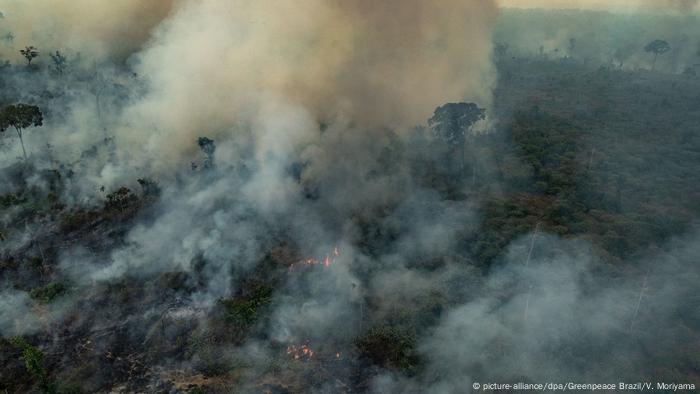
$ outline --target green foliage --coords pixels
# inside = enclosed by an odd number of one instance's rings
[[[81,228],[97,218],[97,213],[90,211],[78,210],[64,213],[61,218],[61,229],[64,231],[73,231]]]
[[[559,68],[551,62],[513,62],[501,75],[511,75],[509,89],[502,89],[494,101],[500,123],[490,135],[470,138],[467,153],[483,158],[484,187],[471,190],[465,205],[454,205],[477,212],[478,228],[456,232],[454,256],[442,256],[406,266],[416,273],[433,273],[448,264],[491,264],[515,239],[531,232],[539,222],[542,233],[582,237],[605,256],[625,259],[677,233],[698,216],[698,150],[700,140],[694,131],[699,121],[697,85],[670,87],[679,80],[674,76],[625,73],[588,72],[570,64]],[[272,285],[246,283],[236,295],[220,302],[207,324],[188,326],[184,323],[164,324],[163,342],[170,341],[175,359],[186,346],[193,350],[184,357],[198,361],[206,375],[231,374],[231,362],[225,361],[226,345],[259,333],[261,337],[270,331],[265,324],[273,293]],[[418,334],[422,338],[451,305],[464,302],[461,295],[451,295],[446,283],[436,280],[437,291],[422,291],[418,298],[405,301],[391,312],[374,309],[384,301],[364,303],[360,323],[373,322],[380,314],[384,325],[371,330],[354,342],[362,360],[409,375],[420,373],[421,361],[416,350]],[[125,307],[113,319],[142,311],[136,307],[155,302],[160,289],[167,295],[197,292],[198,278],[189,272],[164,275],[159,281],[149,281],[146,292],[139,278],[131,277],[107,284],[99,284],[100,305]],[[392,203],[354,213],[353,243],[368,257],[380,256],[403,239],[402,219],[395,219]],[[125,224],[114,229],[104,217],[120,218],[105,211],[80,211],[62,212],[63,229],[82,229],[78,234],[50,234],[52,243],[46,245],[50,259],[71,242],[83,242],[102,255],[110,245],[105,238],[129,230]],[[465,103],[439,107],[430,123],[442,146],[462,145],[474,118],[483,118],[483,109]],[[147,178],[138,179],[142,194],[123,188],[106,195],[105,210],[121,210],[136,207],[161,193],[157,183]],[[15,342],[27,371],[50,390],[45,355],[19,337]],[[411,151],[401,142],[383,148],[374,177],[398,171]],[[144,342],[137,337],[103,341],[108,348],[138,348],[149,360],[160,359],[158,340]],[[68,284],[56,282],[31,290],[31,298],[48,304],[68,291]],[[0,207],[33,206],[37,200],[28,191],[0,196]],[[256,273],[268,284],[287,259],[268,259]],[[197,142],[206,158],[205,168],[213,164],[214,140],[201,137]],[[444,193],[434,170],[419,173],[421,184]],[[30,246],[16,261],[37,266],[43,263]],[[280,377],[291,362],[280,357],[271,361],[270,371]],[[362,264],[354,274],[363,279],[371,277],[372,264]],[[101,375],[106,364],[96,361],[86,376]],[[508,67],[507,45],[500,48],[499,66]],[[415,167],[434,165],[429,161],[442,155],[431,153]],[[78,385],[60,387],[59,392],[80,392]],[[343,359],[329,365],[345,365],[346,343],[342,342]],[[694,353],[691,368],[697,371],[700,360]],[[347,358],[355,369],[353,350]],[[323,364],[305,363],[300,369]],[[42,212],[24,209],[36,217]],[[107,377],[98,384],[113,384]],[[473,288],[458,282],[467,292]]]
[[[416,349],[416,336],[413,331],[393,326],[385,326],[375,327],[362,337],[356,342],[356,346],[361,355],[375,364],[385,367],[394,368],[409,376],[417,373],[420,363]]]
[[[148,178],[141,178],[137,180],[142,189],[143,196],[149,198],[155,198],[159,196],[161,192],[160,188],[158,183]]]
[[[111,193],[106,196],[105,208],[108,210],[119,210],[123,211],[125,209],[133,203],[138,201],[138,197],[127,187],[122,187],[117,190]]]
[[[21,130],[32,126],[37,127],[43,125],[43,116],[40,110],[37,106],[19,103],[21,104],[11,105],[4,108],[0,113],[0,132],[4,132],[7,128],[12,127]]]
[[[214,140],[210,139],[206,137],[199,137],[197,142],[200,148],[205,155],[205,158],[202,165],[204,169],[210,169],[214,167],[214,157],[216,146]]]
[[[580,149],[578,141],[579,131],[566,121],[534,109],[529,113],[522,112],[517,115],[510,131],[512,137],[522,151],[523,157],[530,165],[534,173],[534,184],[539,191],[548,194],[557,195],[572,189],[576,180],[575,176],[578,169],[576,156]]]
[[[26,202],[26,199],[22,198],[19,197],[14,194],[10,193],[5,195],[0,196],[0,208],[3,209],[22,204],[22,203]]]
[[[24,362],[26,370],[35,378],[39,381],[39,385],[43,393],[49,394],[57,393],[55,385],[49,378],[48,372],[44,366],[45,354],[30,344],[23,337],[14,337],[9,340],[11,344],[22,351],[22,359]]]
[[[37,49],[33,46],[28,46],[23,49],[20,50],[20,52],[25,59],[27,60],[27,64],[30,65],[33,59],[39,56],[39,53]]]
[[[43,116],[39,108],[35,105],[21,104],[12,105],[5,107],[0,113],[0,132],[4,132],[10,127],[14,127],[20,140],[25,161],[27,158],[27,154],[23,143],[22,130],[32,126],[37,127],[43,125]]]
[[[696,106],[698,83],[680,76],[657,74],[640,81],[638,73],[622,71],[591,71],[584,67],[562,62],[528,62],[509,58],[499,62],[500,73],[515,75],[509,81],[501,81],[495,97],[494,117],[511,120],[489,135],[477,137],[474,141],[494,153],[496,163],[492,176],[484,176],[488,187],[504,191],[495,195],[481,194],[485,209],[481,231],[470,238],[467,243],[472,259],[487,267],[512,240],[532,230],[538,221],[544,231],[565,236],[583,236],[595,246],[608,262],[618,262],[642,253],[650,247],[686,230],[700,212],[697,202],[697,193],[700,139],[691,132],[700,120],[700,112]]]
[[[50,53],[50,56],[53,62],[54,68],[54,69],[57,73],[61,74],[65,71],[67,64],[67,60],[65,56],[63,55],[57,50],[55,53]]]
[[[60,394],[83,394],[87,392],[78,384],[76,383],[70,383],[60,382],[57,387],[57,393]]]
[[[657,39],[647,44],[644,49],[646,52],[650,52],[656,54],[663,54],[667,52],[671,49],[669,43],[663,40]]]
[[[666,52],[670,51],[671,48],[667,41],[657,39],[651,42],[644,47],[645,51],[654,54],[654,58],[652,68],[653,71],[655,69],[656,61],[659,55],[665,54]]]
[[[481,265],[488,265],[503,252],[506,247],[512,240],[533,230],[537,222],[548,204],[547,200],[530,198],[522,196],[505,199],[495,199],[489,202],[485,208],[486,218],[482,225],[482,229],[469,244],[472,254]]]
[[[58,297],[64,294],[68,289],[68,288],[64,283],[60,282],[54,282],[42,287],[36,288],[31,290],[30,293],[31,298],[43,303],[50,303]]]
[[[485,110],[472,103],[449,103],[437,108],[432,117],[428,120],[428,124],[436,136],[451,145],[462,145],[469,129],[475,122],[484,119],[485,115]]]
[[[219,301],[224,307],[226,311],[226,321],[231,324],[245,326],[249,326],[256,322],[260,316],[260,310],[265,306],[269,304],[271,300],[273,289],[268,286],[260,284],[255,286],[250,294],[246,297],[242,297]]]
[[[475,103],[449,103],[437,108],[432,117],[428,120],[428,124],[432,133],[436,139],[435,141],[442,144],[447,148],[445,164],[450,178],[454,177],[457,170],[460,174],[456,178],[461,179],[465,168],[466,138],[470,129],[476,122],[485,118],[485,109],[479,108]],[[450,194],[456,194],[456,190],[454,190],[455,182],[449,182],[447,186],[453,186],[446,191]],[[476,162],[472,163],[473,179],[476,180]],[[474,159],[476,155],[472,155]],[[458,162],[458,166],[454,165]]]

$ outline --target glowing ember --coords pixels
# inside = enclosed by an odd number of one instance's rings
[[[338,247],[334,247],[333,251],[326,255],[325,259],[317,259],[313,258],[300,261],[289,266],[289,271],[293,271],[299,267],[307,267],[320,265],[324,267],[329,267],[336,262],[337,257],[339,257],[339,251]]]
[[[308,340],[303,343],[299,345],[291,345],[287,346],[286,350],[286,354],[295,360],[300,361],[310,361],[311,359],[315,359],[329,361],[334,359],[339,361],[341,358],[341,352],[320,354],[315,350],[310,347],[310,343]]]
[[[291,356],[296,360],[308,360],[314,357],[315,352],[310,348],[308,342],[301,345],[292,345],[288,346],[286,351],[287,355]]]

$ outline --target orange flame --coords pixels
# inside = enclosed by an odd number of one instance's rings
[[[315,350],[310,347],[310,343],[308,340],[303,343],[299,345],[291,345],[287,346],[286,350],[286,354],[296,361],[308,361],[315,358],[320,357],[319,359],[324,360],[332,359],[339,360],[341,359],[341,353],[339,352],[328,354],[325,356],[319,356]]]
[[[336,263],[337,257],[339,257],[339,249],[336,245],[331,253],[327,254],[324,259],[317,259],[313,258],[302,260],[289,266],[289,272],[294,271],[296,268],[305,266],[309,267],[310,266],[322,265],[322,266],[327,268]]]
[[[286,351],[287,355],[291,356],[296,360],[308,360],[314,357],[315,351],[310,348],[307,341],[306,343],[299,345],[291,345],[287,347]]]

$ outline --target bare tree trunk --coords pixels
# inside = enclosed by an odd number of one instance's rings
[[[472,188],[476,188],[477,183],[478,167],[478,160],[476,151],[473,151],[472,154],[473,155],[472,162]]]
[[[32,243],[35,243],[39,251],[41,258],[41,271],[40,273],[43,279],[44,274],[47,269],[47,261],[44,254],[43,249],[41,245],[35,232],[30,229],[29,225],[27,220],[25,220],[25,230],[31,235],[32,239]]]
[[[525,263],[525,267],[529,266],[529,263],[531,259],[533,250],[535,245],[536,237],[537,237],[540,225],[540,222],[538,222],[535,227],[535,229],[532,236],[530,245],[529,249]],[[528,318],[529,307],[531,294],[534,285],[530,284],[526,296],[526,300],[523,317],[526,322]]]
[[[645,291],[647,287],[647,283],[649,274],[649,270],[647,270],[642,284],[637,302],[632,319],[630,324],[629,331],[632,332],[634,327],[635,321],[638,315],[639,310],[641,306],[643,296]]]
[[[27,160],[27,156],[25,148],[23,143],[22,130],[23,129],[15,127],[16,130],[20,140],[21,145],[23,152],[24,159],[25,161]]]
[[[658,57],[658,53],[655,53],[655,54],[652,66],[652,71],[655,71],[655,65]]]
[[[592,167],[595,150],[595,148],[592,148],[589,152],[589,158],[588,163],[586,168],[586,172],[588,173],[590,172]]]
[[[523,316],[525,321],[527,321],[528,317],[529,307],[532,290],[533,286],[531,285],[528,287],[528,291],[526,297],[526,302],[524,310],[524,314]]]
[[[364,316],[363,315],[364,313],[363,308],[364,300],[361,300],[360,303],[360,307],[359,326],[359,331],[361,334],[363,327],[363,320]]]
[[[102,121],[100,97],[100,95],[99,93],[95,93],[96,101],[96,108],[98,119],[100,122],[101,123]]]
[[[528,252],[528,253],[525,264],[526,268],[528,266],[531,259],[532,254],[535,244],[536,237],[537,237],[540,225],[540,222],[537,222],[531,240],[530,246]]]

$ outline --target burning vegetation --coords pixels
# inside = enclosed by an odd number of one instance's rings
[[[291,264],[288,268],[290,272],[298,270],[304,267],[308,267],[319,266],[326,268],[332,267],[330,265],[335,265],[338,257],[340,256],[338,247],[335,247],[332,252],[328,254],[322,259],[317,259],[313,258],[305,259],[295,263]]]
[[[699,25],[692,2],[667,2],[688,16],[647,6],[643,15],[585,11],[499,9],[491,0],[400,1],[340,0],[99,2],[53,0],[40,5],[0,1],[0,393],[462,393],[475,382],[539,381],[564,382],[647,381],[697,383],[700,335],[698,290],[700,246],[700,80],[697,74]]]
[[[309,346],[308,342],[300,345],[291,345],[286,348],[286,353],[295,360],[304,361],[313,358],[315,353]]]

